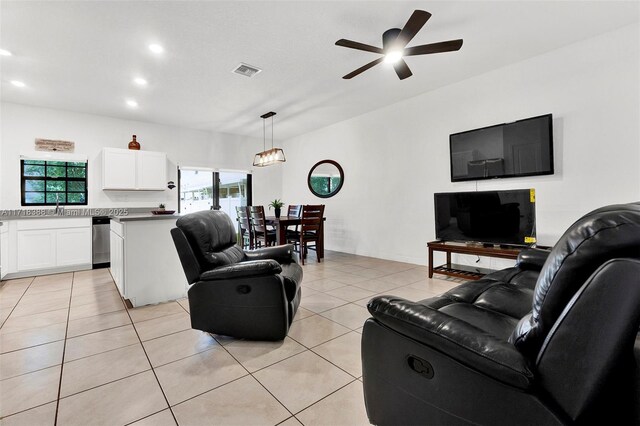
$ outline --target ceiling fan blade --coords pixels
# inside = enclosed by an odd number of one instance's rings
[[[415,10],[396,39],[394,48],[403,48],[409,43],[425,24],[429,19],[432,15],[430,13],[423,10]]]
[[[395,70],[400,80],[404,80],[412,75],[412,73],[405,61],[401,58],[399,61],[393,64]]]
[[[411,47],[404,50],[403,55],[406,56],[421,55],[426,54],[439,53],[452,51],[456,51],[460,49],[463,43],[463,39],[456,39],[458,40],[453,40]]]
[[[335,44],[335,45],[344,47],[376,53],[383,54],[383,49],[373,46],[353,41],[344,39],[339,39]]]
[[[363,66],[348,74],[343,77],[343,79],[350,79],[369,69],[383,61],[384,57],[381,57]]]

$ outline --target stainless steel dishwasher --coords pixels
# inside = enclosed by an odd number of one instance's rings
[[[93,269],[102,268],[110,267],[110,218],[107,216],[96,216],[92,218],[92,259]]]

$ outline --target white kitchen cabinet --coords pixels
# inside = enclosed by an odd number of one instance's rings
[[[92,241],[91,228],[86,227],[78,228],[61,229],[56,231],[56,266],[65,266],[83,264],[88,264],[92,262],[92,246],[91,248]]]
[[[137,155],[136,162],[136,187],[140,190],[165,190],[167,182],[166,177],[166,154],[160,152],[140,151],[135,154]]]
[[[3,226],[0,226],[0,279],[4,278],[7,274],[9,270],[9,250],[8,235],[9,235],[7,223],[4,223]]]
[[[166,187],[166,164],[167,158],[165,153],[149,151],[138,151],[125,149],[107,148],[103,148],[103,175],[102,190],[164,190]]]
[[[56,230],[50,229],[40,229],[36,230],[22,230],[17,233],[17,271],[22,271],[48,268],[52,268],[56,266]]]
[[[2,255],[2,276],[9,274],[11,278],[87,269],[92,267],[91,251],[92,239],[91,218],[50,218],[17,220],[7,221],[2,228],[8,227],[8,232],[3,233],[4,242],[1,243],[7,246],[6,250],[1,247]]]
[[[175,227],[176,217],[158,219],[138,220],[128,220],[124,217],[117,220],[111,219],[110,245],[111,249],[111,273],[122,296],[130,302],[134,307],[180,299],[186,296],[187,282],[170,233],[171,229]]]
[[[131,150],[108,148],[103,149],[103,182],[102,189],[123,190],[135,189],[136,183],[136,152]]]
[[[124,242],[123,238],[116,235],[112,233],[111,246],[111,262],[112,275],[119,291],[123,297],[125,293],[124,282]]]
[[[124,240],[122,234],[122,226],[118,223],[113,221],[111,222],[110,241],[110,264],[111,274],[118,289],[123,297],[125,296],[124,279]]]

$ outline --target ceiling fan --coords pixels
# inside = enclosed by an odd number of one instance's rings
[[[385,55],[367,64],[344,76],[343,79],[350,79],[384,61],[392,64],[400,80],[410,77],[413,74],[402,57],[446,52],[459,50],[463,43],[463,39],[452,40],[411,47],[407,48],[406,46],[421,29],[431,16],[429,12],[422,10],[415,10],[407,22],[402,30],[398,28],[393,28],[384,32],[382,36],[383,48],[373,46],[349,40],[343,39],[338,40],[335,44],[339,46],[376,53]]]

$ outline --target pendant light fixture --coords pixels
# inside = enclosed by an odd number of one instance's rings
[[[273,117],[277,114],[274,112],[269,112],[260,116],[263,120],[263,151],[258,153],[254,157],[253,165],[259,167],[263,167],[275,164],[279,162],[285,162],[286,160],[284,152],[281,148],[273,148]],[[271,149],[266,151],[266,119],[271,118]]]

